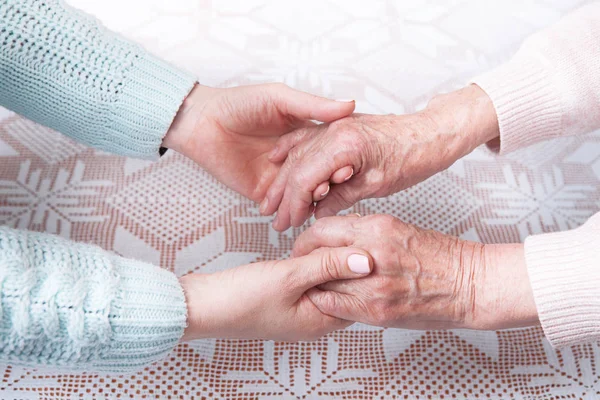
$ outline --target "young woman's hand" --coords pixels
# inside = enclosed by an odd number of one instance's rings
[[[280,136],[300,127],[314,126],[312,120],[330,122],[349,115],[354,111],[355,106],[354,102],[339,102],[319,97],[292,89],[282,84],[265,84],[221,89],[197,85],[184,102],[163,142],[163,146],[179,152],[193,160],[227,186],[256,202],[262,201],[268,188],[279,170],[281,164],[269,161],[268,156]]]
[[[367,252],[354,248],[332,248],[317,250],[303,257],[288,260],[261,262],[246,265],[212,274],[192,274],[184,276],[180,280],[185,292],[188,306],[188,325],[183,340],[206,338],[224,338],[267,339],[285,341],[314,340],[330,332],[349,326],[352,322],[324,314],[310,301],[304,292],[318,285],[337,280],[351,281],[365,277],[370,273],[372,262]]]

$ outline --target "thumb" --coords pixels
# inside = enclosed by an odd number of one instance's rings
[[[372,269],[373,263],[372,259],[369,253],[360,249],[347,247],[340,248],[321,248],[305,256],[284,261],[289,263],[290,273],[290,279],[297,284],[294,285],[298,293],[302,293],[311,288],[331,281],[360,278],[369,275]]]
[[[313,95],[293,89],[285,85],[280,84],[276,86],[276,95],[275,97],[279,104],[279,108],[283,113],[305,120],[315,120],[323,122],[331,122],[350,115],[354,112],[355,106],[355,101],[337,101]]]

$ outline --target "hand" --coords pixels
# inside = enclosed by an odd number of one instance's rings
[[[268,156],[280,136],[300,127],[314,126],[311,120],[329,122],[350,115],[354,110],[354,102],[337,102],[294,90],[282,84],[266,84],[220,89],[197,85],[185,100],[162,144],[189,157],[227,186],[256,202],[261,201],[279,169],[280,165],[269,161]]]
[[[264,215],[270,215],[277,210],[277,215],[273,223],[274,228],[281,231],[293,226],[300,226],[309,217],[314,198],[312,193],[324,182],[337,183],[316,207],[316,218],[334,215],[364,198],[383,197],[409,187],[448,167],[459,158],[469,153],[479,145],[499,135],[495,112],[490,99],[479,87],[472,85],[460,91],[435,98],[424,111],[415,114],[403,116],[390,115],[380,116],[358,114],[322,126],[302,128],[280,138],[271,157],[272,162],[285,162],[261,206]],[[341,177],[337,171],[345,167],[346,175]]]
[[[319,311],[304,293],[314,286],[338,279],[351,280],[364,277],[370,273],[372,262],[368,253],[358,249],[344,248],[317,250],[309,255],[291,260],[261,262],[247,265],[211,274],[193,274],[184,276],[180,280],[185,291],[188,307],[188,325],[183,340],[203,338],[225,338],[268,339],[286,341],[313,340],[335,330],[343,328],[353,323],[348,321],[326,315]]]
[[[358,247],[369,252],[374,260],[373,273],[361,280],[329,282],[309,291],[307,295],[319,310],[334,317],[380,326],[415,329],[445,329],[449,328],[496,329],[533,325],[538,323],[536,308],[525,265],[523,245],[486,245],[465,241],[433,231],[420,229],[387,215],[330,217],[318,221],[298,238],[293,249],[293,256],[301,256],[321,247],[343,246]]]

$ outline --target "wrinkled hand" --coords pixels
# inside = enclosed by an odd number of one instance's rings
[[[434,99],[424,111],[415,114],[402,116],[390,115],[355,115],[327,124],[299,129],[282,137],[270,157],[273,162],[285,162],[261,206],[264,216],[277,212],[273,225],[275,229],[282,231],[292,226],[301,226],[311,213],[315,190],[324,182],[330,181],[335,184],[322,200],[317,203],[316,218],[334,215],[362,199],[387,196],[413,185],[448,167],[459,158],[467,154],[479,145],[498,135],[495,112],[488,96],[476,86],[470,86],[460,91]],[[340,175],[342,168],[345,173]]]
[[[181,278],[188,306],[188,327],[185,333],[184,340],[203,338],[226,338],[267,339],[287,341],[314,340],[330,332],[351,325],[351,322],[324,314],[309,300],[304,292],[320,284],[338,279],[351,280],[364,277],[370,273],[372,262],[367,252],[353,248],[337,248],[316,251],[306,256],[291,260],[261,262],[247,265],[211,274],[191,274]]]
[[[162,144],[189,157],[227,186],[256,202],[262,201],[267,189],[275,177],[281,165],[269,161],[268,156],[280,136],[300,127],[314,126],[311,120],[329,122],[350,115],[354,110],[354,102],[337,102],[294,90],[282,84],[265,84],[224,89],[220,89],[197,85],[185,100]]]
[[[430,230],[423,230],[386,215],[360,217],[353,215],[321,219],[297,239],[293,251],[293,256],[301,256],[321,247],[354,246],[368,251],[374,259],[373,273],[361,280],[330,282],[310,290],[307,294],[311,301],[324,313],[335,317],[379,326],[418,329],[445,329],[450,328],[497,329],[537,324],[537,313],[525,266],[523,245],[486,245],[465,241]]]

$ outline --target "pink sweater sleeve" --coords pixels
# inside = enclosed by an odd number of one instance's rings
[[[579,9],[552,26],[528,38],[513,58],[507,63],[473,80],[491,97],[497,113],[500,130],[500,140],[489,144],[492,149],[502,154],[540,141],[557,137],[585,133],[600,127],[600,3],[594,3]],[[569,231],[529,236],[525,242],[526,263],[541,323],[546,336],[555,347],[566,346],[584,342],[600,340],[600,212],[592,217],[580,228]]]

